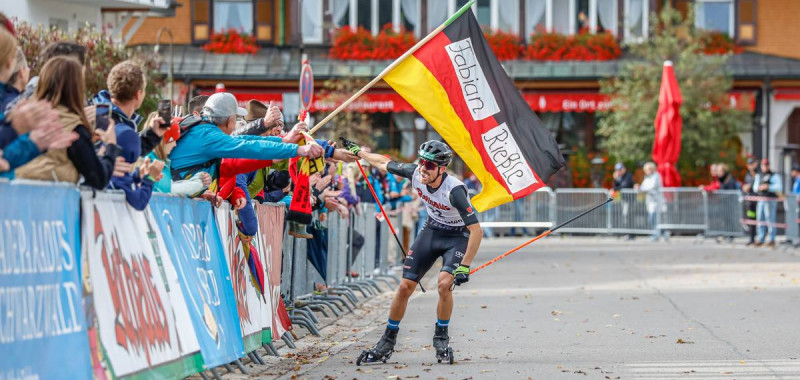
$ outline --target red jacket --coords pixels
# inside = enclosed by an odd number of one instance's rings
[[[220,169],[219,190],[218,195],[233,204],[239,199],[245,197],[244,190],[236,186],[236,175],[247,173],[270,166],[274,162],[270,160],[240,159],[226,158],[221,161]]]

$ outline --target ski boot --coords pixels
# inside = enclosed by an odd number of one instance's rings
[[[454,363],[453,350],[449,345],[448,327],[441,327],[437,324],[435,327],[435,333],[433,339],[433,345],[436,351],[436,355],[438,363],[442,363],[442,361],[448,361],[451,365]]]
[[[394,351],[397,335],[399,330],[395,329],[391,329],[387,327],[383,335],[377,344],[369,350],[362,351],[356,362],[357,366],[359,366],[363,363],[367,364],[381,361],[385,364]]]

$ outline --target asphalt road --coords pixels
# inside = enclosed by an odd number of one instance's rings
[[[285,355],[270,370],[258,372],[254,377],[297,379],[402,379],[406,378],[487,379],[658,379],[681,378],[723,379],[800,378],[800,250],[745,249],[741,246],[708,242],[697,244],[691,239],[674,239],[671,244],[649,244],[641,239],[630,243],[612,238],[551,237],[534,244],[473,276],[468,284],[457,289],[450,333],[456,357],[456,365],[437,364],[431,345],[437,297],[430,272],[426,279],[434,291],[415,295],[402,322],[397,351],[388,363],[357,367],[354,362],[361,351],[373,345],[383,332],[391,293],[370,301],[356,315],[345,317],[325,329],[325,338],[304,338],[298,351],[281,350]],[[474,263],[479,264],[519,244],[524,240],[507,238],[485,241]]]

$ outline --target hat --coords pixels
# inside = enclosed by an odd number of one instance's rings
[[[614,169],[615,170],[620,170],[625,168],[624,164],[620,162],[619,162],[615,164]]]
[[[268,110],[267,106],[263,103],[257,100],[253,99],[248,102],[246,109],[247,113],[244,118],[248,122],[250,121],[263,118],[265,117]]]
[[[203,113],[215,117],[225,117],[244,116],[248,113],[244,108],[238,107],[238,103],[236,99],[232,94],[225,92],[219,92],[221,93],[216,93],[210,96],[203,107]]]
[[[764,165],[768,165],[770,164],[768,159],[766,158],[765,158],[761,160],[761,164]]]
[[[279,171],[274,171],[269,174],[266,180],[267,186],[269,190],[277,190],[286,188],[289,184],[291,179],[290,178],[289,172],[285,170]]]
[[[796,171],[800,172],[800,164],[794,164],[791,169],[792,171]]]
[[[755,156],[751,155],[748,155],[747,162],[747,164],[753,164],[758,162],[758,160]]]
[[[180,128],[179,124],[182,118],[172,118],[171,125],[166,131],[163,136],[163,141],[167,143],[176,142],[180,137]]]

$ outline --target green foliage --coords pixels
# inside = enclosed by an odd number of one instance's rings
[[[739,154],[738,134],[750,128],[750,117],[748,112],[730,107],[728,94],[732,87],[732,79],[724,66],[728,55],[707,55],[703,53],[703,33],[694,29],[692,23],[693,15],[683,19],[679,12],[668,6],[657,16],[651,16],[650,38],[642,43],[630,46],[631,60],[623,66],[617,78],[601,81],[601,92],[612,96],[612,112],[605,113],[599,124],[598,134],[605,137],[603,148],[622,161],[640,163],[650,160],[654,138],[654,121],[658,106],[658,101],[663,61],[672,60],[683,98],[681,113],[683,118],[682,151],[678,164],[678,168],[701,167],[712,162],[722,162],[733,163]]]
[[[44,64],[40,56],[45,47],[54,42],[65,41],[75,42],[85,47],[87,51],[86,60],[85,78],[87,90],[87,97],[91,97],[101,90],[106,88],[106,79],[112,67],[118,63],[128,59],[135,59],[141,62],[147,70],[147,96],[139,112],[144,116],[151,112],[156,110],[160,92],[157,81],[158,77],[156,58],[154,54],[134,51],[126,48],[120,43],[114,40],[110,34],[93,28],[82,28],[76,31],[67,32],[54,29],[47,29],[40,25],[34,26],[26,22],[17,21],[15,25],[18,40],[25,54],[31,68],[31,76],[37,75]]]

